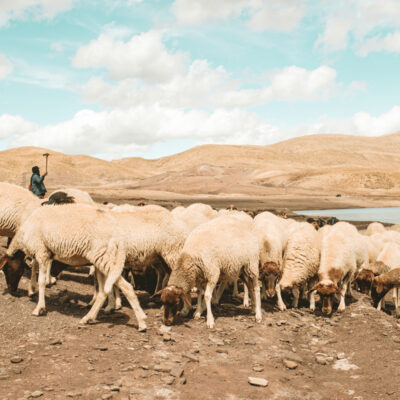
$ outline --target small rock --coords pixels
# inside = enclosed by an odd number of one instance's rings
[[[2,374],[1,376],[0,374],[0,380],[6,380],[10,378],[10,376],[6,374]]]
[[[266,379],[254,377],[248,377],[248,381],[250,385],[256,386],[265,387],[268,385],[268,381]]]
[[[120,391],[120,387],[116,385],[112,385],[114,386],[110,386],[112,387],[110,388],[112,392],[118,392]]]
[[[11,363],[17,364],[18,363],[22,362],[23,360],[23,358],[18,356],[15,356],[10,359]]]
[[[339,352],[341,353],[337,353],[337,358],[338,360],[346,358],[345,357],[345,353],[343,352]]]
[[[175,379],[173,376],[166,376],[161,379],[163,383],[167,384],[168,385],[172,385],[174,383]]]
[[[162,335],[166,333],[169,333],[171,331],[171,327],[165,326],[166,325],[161,325],[159,329],[160,334]]]
[[[170,374],[175,377],[179,378],[184,375],[184,370],[181,368],[178,367],[171,369]]]
[[[253,367],[253,371],[258,372],[262,372],[264,371],[264,367],[261,366],[261,365],[257,365]]]
[[[153,371],[162,372],[169,372],[167,373],[171,372],[172,368],[170,366],[163,364],[157,364],[159,365],[155,365],[153,369],[155,370]]]
[[[186,379],[184,376],[180,378],[179,377],[178,384],[183,385],[187,384],[186,383]]]
[[[170,334],[166,333],[164,333],[163,336],[163,340],[164,342],[173,341],[173,340]]]
[[[108,394],[103,394],[101,398],[103,400],[107,400],[112,398],[114,396],[110,393],[106,393]]]
[[[400,343],[400,338],[398,337],[394,337],[393,340],[394,343]]]
[[[315,357],[316,362],[321,365],[326,365],[327,363],[327,361],[325,357],[319,355]]]
[[[295,362],[290,360],[284,359],[283,362],[284,366],[289,369],[296,369],[298,366],[299,365]]]
[[[194,356],[189,353],[186,353],[182,354],[182,357],[189,359],[190,361],[197,362],[199,361],[197,357]]]
[[[34,398],[39,398],[39,397],[43,396],[43,392],[39,391],[35,391],[31,393],[29,397]]]
[[[60,340],[55,340],[51,342],[50,345],[61,345],[62,343],[62,341]]]

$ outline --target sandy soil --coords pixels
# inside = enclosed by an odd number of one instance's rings
[[[251,313],[227,293],[220,306],[215,308],[216,329],[206,329],[204,318],[198,321],[187,319],[167,332],[162,331],[159,305],[150,300],[147,292],[139,291],[139,298],[148,316],[148,332],[138,333],[132,310],[126,307],[112,315],[101,314],[99,323],[81,328],[77,322],[87,311],[85,304],[90,298],[91,289],[88,278],[81,274],[67,272],[56,286],[47,290],[47,315],[38,318],[30,315],[35,305],[26,295],[27,278],[23,278],[19,297],[1,294],[0,322],[0,398],[10,400],[27,398],[60,399],[74,398],[91,399],[230,399],[234,400],[245,399],[400,399],[400,325],[395,318],[372,308],[367,297],[356,293],[357,300],[348,306],[344,314],[335,314],[330,319],[311,313],[305,308],[278,312],[271,303],[263,303],[263,322],[257,325]],[[258,377],[268,380],[268,387],[255,387],[248,383],[248,377]],[[5,289],[4,279],[0,280],[0,293]]]

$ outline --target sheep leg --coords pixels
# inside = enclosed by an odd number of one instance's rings
[[[28,288],[28,296],[31,297],[35,294],[36,290],[36,286],[38,273],[38,265],[36,261],[34,260],[31,264],[31,277]]]
[[[90,306],[92,306],[95,302],[97,297],[98,289],[98,282],[96,276],[95,270],[94,273],[94,277],[93,290],[94,288],[93,296],[91,300],[88,304]]]
[[[120,289],[127,299],[133,310],[136,318],[138,322],[138,331],[144,331],[148,328],[145,321],[147,316],[142,309],[133,287],[121,276],[116,280],[115,285]]]
[[[244,283],[244,293],[243,302],[243,306],[247,308],[250,304],[249,299],[249,289],[246,283]]]
[[[238,284],[238,279],[236,279],[233,284],[233,291],[232,296],[235,297],[239,297]]]
[[[384,301],[385,300],[381,299],[378,304],[377,306],[377,310],[379,311],[383,308],[382,307],[384,308],[385,307],[384,302]]]
[[[300,290],[296,285],[292,290],[293,298],[292,307],[294,308],[298,308],[298,304],[300,295]]]
[[[166,287],[168,283],[169,277],[170,274],[167,272],[166,272],[164,277],[162,281],[162,288]]]
[[[310,305],[309,307],[311,311],[315,311],[315,295],[316,291],[314,290],[309,293],[309,301]]]
[[[80,320],[79,324],[85,324],[96,321],[99,312],[105,301],[107,296],[104,291],[105,277],[100,271],[96,269],[96,277],[98,284],[98,288],[96,298],[89,312]]]
[[[95,274],[95,267],[92,265],[91,264],[89,272],[88,277],[92,277],[93,276],[94,278]]]
[[[215,291],[212,300],[212,304],[216,305],[219,304],[220,301],[226,287],[227,283],[225,282],[221,282],[219,287]]]
[[[160,270],[159,268],[155,268],[155,269],[157,276],[157,280],[156,287],[154,291],[154,294],[161,290],[162,288],[163,280],[161,276],[162,275]]]
[[[109,314],[113,312],[115,310],[117,310],[117,303],[119,298],[119,310],[121,307],[121,301],[120,292],[118,288],[114,286],[114,287],[111,291],[108,297],[108,303],[105,309],[104,308],[104,313]]]
[[[203,299],[204,291],[202,290],[198,290],[197,303],[197,305],[196,310],[194,315],[194,319],[200,319],[201,316],[204,310],[204,303]]]
[[[45,258],[39,261],[39,276],[38,281],[39,291],[39,295],[38,302],[36,307],[32,313],[32,315],[36,316],[40,316],[46,312],[45,303],[45,298],[46,280],[47,272],[51,266],[51,259]]]
[[[266,291],[266,289],[264,281],[262,281],[261,288],[261,300],[267,300]]]
[[[343,312],[345,309],[345,297],[347,290],[347,286],[350,284],[348,279],[345,283],[344,281],[342,287],[340,290],[340,302],[337,311],[339,312]]]
[[[286,306],[283,301],[281,294],[281,290],[280,285],[278,282],[275,289],[277,297],[277,304],[280,311],[284,311],[286,310]]]
[[[245,277],[245,284],[248,288],[248,292],[250,296],[252,304],[252,311],[255,312],[255,318],[257,323],[261,322],[262,318],[261,309],[261,305],[260,288],[257,277],[252,278],[250,277]]]
[[[214,289],[216,285],[216,282],[208,282],[206,286],[204,297],[206,305],[207,311],[207,327],[210,328],[214,328],[215,323],[211,308],[211,304],[212,294]]]

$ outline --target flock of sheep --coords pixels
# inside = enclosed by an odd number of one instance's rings
[[[215,324],[211,306],[218,304],[228,284],[234,284],[233,294],[238,295],[238,280],[243,281],[244,295],[243,302],[246,307],[251,306],[257,322],[262,320],[261,299],[276,297],[277,305],[281,311],[286,310],[288,298],[293,308],[298,306],[300,298],[308,299],[311,311],[316,309],[315,294],[319,296],[322,312],[328,315],[333,312],[334,301],[338,300],[337,312],[344,312],[346,294],[350,297],[353,283],[362,292],[371,294],[375,306],[380,308],[384,295],[392,289],[395,308],[398,313],[398,288],[400,284],[400,242],[400,232],[385,229],[380,223],[372,223],[362,234],[350,223],[339,222],[321,227],[317,223],[300,222],[287,218],[281,218],[269,212],[263,212],[254,217],[245,212],[230,209],[216,211],[206,204],[197,203],[186,207],[178,207],[170,211],[158,205],[141,206],[104,204],[95,203],[87,193],[74,189],[55,192],[44,202],[25,189],[8,183],[0,183],[0,236],[9,237],[7,251],[0,261],[0,268],[4,273],[9,291],[14,293],[25,268],[31,268],[31,278],[28,290],[29,297],[34,294],[38,283],[38,303],[32,314],[37,316],[45,313],[45,289],[63,269],[73,266],[93,266],[97,282],[90,310],[80,323],[94,321],[108,297],[106,311],[121,308],[121,290],[135,313],[140,331],[146,329],[146,316],[135,293],[133,281],[128,282],[126,272],[142,272],[149,268],[156,270],[157,280],[154,296],[160,296],[163,306],[163,322],[168,325],[175,323],[177,314],[188,315],[192,308],[192,292],[197,293],[197,303],[193,318],[198,319],[206,309],[206,327],[213,328]]]

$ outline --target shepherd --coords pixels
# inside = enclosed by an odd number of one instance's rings
[[[45,195],[47,191],[45,186],[43,182],[45,177],[48,175],[47,169],[49,153],[46,153],[42,155],[47,158],[46,159],[46,171],[43,176],[40,176],[40,171],[38,166],[34,166],[32,169],[32,174],[30,184],[30,189],[34,194],[40,198],[44,198]]]

